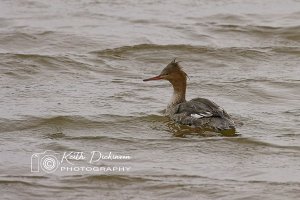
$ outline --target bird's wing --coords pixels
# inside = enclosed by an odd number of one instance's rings
[[[235,130],[234,122],[226,112],[226,111],[213,102],[207,99],[201,98],[197,98],[190,101],[179,104],[173,109],[173,113],[171,113],[170,118],[176,122],[186,125],[193,125],[197,127],[207,128],[211,130],[219,131],[224,130]]]
[[[195,118],[216,117],[225,118],[229,118],[229,115],[219,106],[213,102],[207,99],[203,98],[198,98],[190,100],[190,101],[179,104],[175,110],[175,114],[179,114],[192,117]]]

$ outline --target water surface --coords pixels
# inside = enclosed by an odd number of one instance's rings
[[[300,199],[300,120],[300,90],[299,68],[300,64],[300,2],[296,0],[278,1],[274,0],[260,1],[210,1],[206,0],[170,1],[39,1],[11,1],[1,0],[0,5],[0,122],[0,192],[3,199],[192,199]],[[229,112],[238,123],[238,137],[229,137],[197,134],[186,127],[179,128],[161,114],[173,92],[167,82],[143,83],[142,79],[156,75],[175,57],[181,60],[181,64],[189,76],[187,98],[204,97],[212,100]],[[130,170],[126,171],[90,173],[86,172],[31,173],[31,154],[51,150],[61,156],[65,152],[86,152],[97,151],[131,156],[131,160],[103,160],[93,166],[129,166]],[[87,165],[86,161],[76,161],[80,165]]]

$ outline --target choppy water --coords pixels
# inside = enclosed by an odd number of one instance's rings
[[[0,5],[0,155],[0,199],[223,199],[300,199],[300,193],[300,88],[300,2],[296,0],[241,1],[237,0],[225,1],[194,0],[182,1],[77,1],[1,0]],[[208,136],[198,135],[186,127],[177,127],[161,115],[172,93],[169,83],[164,82],[142,83],[142,79],[156,74],[175,57],[182,61],[181,65],[189,75],[188,98],[203,97],[211,99],[226,109],[239,124],[237,137]],[[92,166],[96,167],[125,166],[130,167],[129,171],[120,171],[35,173],[31,172],[31,154],[51,150],[60,156],[65,152],[86,152],[97,151],[131,156],[131,160],[102,160]],[[75,164],[88,165],[82,159]]]

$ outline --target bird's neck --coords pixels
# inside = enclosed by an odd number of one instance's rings
[[[173,87],[173,94],[170,102],[168,106],[168,107],[172,107],[178,104],[186,101],[185,97],[186,93],[186,79],[185,76],[182,80],[172,81],[170,81]]]

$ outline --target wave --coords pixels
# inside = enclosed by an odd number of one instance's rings
[[[101,127],[110,126],[114,123],[143,122],[147,122],[160,121],[166,118],[165,117],[156,115],[151,115],[138,117],[134,116],[111,115],[107,114],[103,114],[98,116],[79,116],[75,115],[71,116],[56,116],[46,117],[24,116],[20,119],[12,119],[0,118],[0,132],[9,132],[21,130],[25,130],[32,129],[43,126],[60,127],[65,126],[89,128],[90,127],[97,128]],[[88,138],[82,138],[85,139],[90,139]],[[75,139],[77,138],[72,138]]]
[[[123,143],[130,144],[136,144],[141,142],[137,139],[133,138],[129,138],[119,137],[120,138],[113,136],[78,136],[76,137],[65,137],[65,139],[70,140],[90,141],[96,142],[99,141],[106,143],[117,143],[115,144],[119,145]]]
[[[182,44],[178,45],[141,44],[136,44],[138,45],[125,46],[109,49],[90,51],[86,56],[59,55],[16,53],[0,53],[0,59],[2,60],[3,70],[3,74],[8,76],[17,78],[30,77],[37,74],[61,73],[73,75],[78,73],[82,76],[89,76],[90,72],[105,74],[115,74],[119,69],[114,66],[108,59],[112,58],[117,60],[124,59],[130,61],[129,57],[133,59],[142,57],[144,62],[161,62],[155,55],[150,61],[148,57],[143,59],[143,55],[147,55],[159,52],[160,54],[173,55],[172,57],[176,57],[176,55],[189,55],[189,61],[197,61],[201,59],[205,62],[209,62],[209,60],[218,58],[219,60],[232,61],[233,59],[244,62],[244,60],[269,61],[273,57],[279,55],[300,56],[300,47],[268,46],[270,47],[224,47],[224,48],[208,46],[198,46]],[[102,66],[96,68],[95,63]],[[26,67],[23,66],[25,62]]]
[[[91,54],[95,54],[102,57],[116,57],[120,58],[129,56],[134,57],[136,55],[140,56],[142,54],[146,55],[157,51],[181,55],[206,55],[210,57],[215,57],[232,59],[235,57],[251,58],[260,59],[266,59],[269,54],[270,49],[264,48],[237,47],[225,47],[225,48],[206,46],[196,46],[183,44],[177,45],[170,45],[148,44],[139,44],[135,45],[129,46],[124,46],[116,48],[88,52]],[[193,57],[188,58],[193,60]]]
[[[87,119],[83,117],[75,116],[60,116],[48,117],[42,118],[43,117],[26,116],[28,117],[24,117],[21,119],[14,120],[8,119],[0,119],[0,132],[10,132],[14,131],[32,129],[45,125],[54,126],[54,127],[59,126],[57,127],[68,124],[72,124],[76,125],[80,124],[97,123],[95,122]]]
[[[221,58],[227,58],[232,60],[236,57],[252,59],[259,60],[259,59],[266,60],[270,58],[274,54],[291,54],[300,55],[300,47],[271,46],[259,47],[222,47],[202,46],[198,46],[182,44],[174,45],[145,44],[138,44],[130,46],[125,46],[109,49],[100,50],[88,52],[91,54],[94,54],[98,56],[105,57],[114,57],[119,59],[130,56],[134,57],[136,55],[147,54],[159,51],[166,51],[170,53],[180,54],[197,55],[204,54],[210,57]],[[193,57],[189,58],[192,59]]]
[[[300,34],[299,36],[300,30],[300,26],[279,27],[269,26],[250,25],[246,25],[226,24],[215,24],[213,25],[213,29],[214,31],[223,32],[234,32],[245,33],[249,35],[253,35],[265,37],[275,37],[273,36],[279,37],[290,40],[296,41],[300,41]]]
[[[100,71],[101,69],[96,68],[87,62],[87,61],[80,58],[78,59],[74,57],[66,55],[57,55],[37,54],[15,53],[0,53],[0,58],[2,61],[2,73],[5,75],[16,78],[20,77],[24,78],[28,77],[29,78],[35,75],[40,74],[46,75],[48,77],[53,74],[57,74],[59,73],[64,75],[64,76],[68,75],[72,75],[80,73],[81,76],[86,76],[90,74],[88,72]]]
[[[226,48],[221,48],[205,46],[197,46],[182,44],[178,44],[174,45],[170,44],[170,45],[149,44],[135,44],[137,45],[128,46],[124,46],[111,49],[108,49],[96,51],[91,51],[90,53],[102,55],[116,53],[122,54],[123,53],[130,52],[130,51],[134,52],[142,50],[172,50],[172,49],[184,51],[199,52],[206,52],[230,50],[241,51],[249,51],[247,50],[254,51],[258,51],[253,49],[245,47],[245,48],[232,47]]]
[[[254,139],[255,138],[238,137],[236,138],[226,138],[227,141],[230,141],[236,143],[247,145],[247,144],[250,145],[261,146],[275,148],[284,149],[288,149],[296,151],[300,151],[300,147],[298,146],[286,146],[274,144],[258,140]]]
[[[67,177],[69,181],[74,181],[93,182],[106,182],[123,183],[127,184],[130,182],[140,183],[142,182],[153,181],[153,179],[135,176],[125,175],[79,175],[75,176],[71,176]]]

